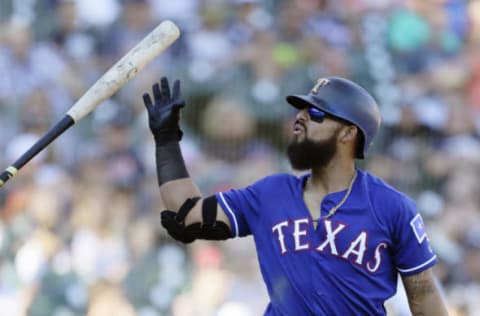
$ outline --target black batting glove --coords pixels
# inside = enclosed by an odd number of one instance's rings
[[[163,145],[172,142],[178,142],[181,140],[183,133],[179,127],[180,109],[185,106],[185,102],[180,96],[180,81],[176,80],[173,85],[171,93],[169,83],[166,77],[162,77],[160,83],[155,83],[152,87],[154,101],[153,103],[151,97],[148,92],[143,94],[143,101],[148,112],[149,122],[149,126],[157,145]]]

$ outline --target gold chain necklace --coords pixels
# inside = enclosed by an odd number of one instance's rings
[[[354,183],[357,176],[357,171],[355,171],[355,173],[350,182],[348,187],[347,191],[340,202],[331,209],[327,215],[323,216],[320,215],[318,219],[314,219],[313,221],[318,221],[322,219],[328,218],[334,215],[339,208],[345,203],[349,196],[352,190],[353,186]]]

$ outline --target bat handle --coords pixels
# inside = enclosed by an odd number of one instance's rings
[[[56,138],[60,135],[67,129],[76,122],[68,115],[64,115],[66,116],[55,125],[43,136],[34,144],[17,160],[11,165],[4,170],[0,175],[0,188],[9,180],[29,161],[33,158],[41,151],[46,147]]]

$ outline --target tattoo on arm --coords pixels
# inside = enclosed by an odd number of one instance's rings
[[[440,315],[446,316],[448,313],[445,302],[443,301],[438,284],[431,268],[417,274],[410,276],[404,276],[403,281],[408,299],[411,312],[413,316]]]
[[[428,272],[428,270],[415,275],[406,277],[403,279],[407,294],[409,299],[415,302],[420,301],[427,296],[432,294],[436,292],[436,288],[434,280]]]

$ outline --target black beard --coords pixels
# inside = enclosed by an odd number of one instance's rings
[[[307,138],[300,142],[293,140],[290,142],[287,148],[287,154],[292,168],[298,170],[309,170],[315,168],[321,168],[327,165],[333,158],[337,151],[336,141],[337,139],[337,133],[334,133],[331,137],[323,141],[315,142]]]

